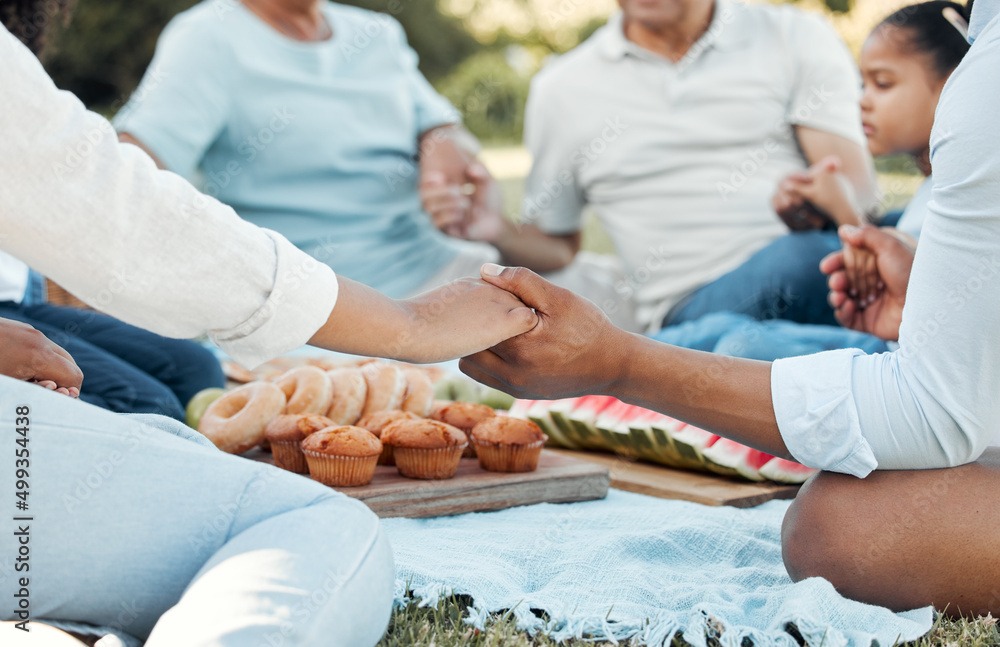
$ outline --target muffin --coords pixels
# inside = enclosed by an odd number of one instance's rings
[[[405,477],[419,479],[445,479],[455,477],[462,454],[468,443],[466,435],[460,430],[450,425],[438,421],[421,419],[413,420],[403,419],[391,423],[382,430],[382,443],[392,446],[397,469]]]
[[[547,438],[538,425],[531,421],[505,416],[496,416],[478,423],[472,431],[472,442],[476,445],[480,466],[485,470],[497,472],[527,472],[536,470],[541,450]]]
[[[486,405],[464,402],[451,402],[433,409],[430,418],[451,425],[459,429],[468,436],[477,424],[496,415],[495,411]],[[474,458],[476,454],[475,445],[470,442],[462,457]]]
[[[353,487],[369,484],[373,478],[378,459],[382,449],[382,444],[379,439],[363,428],[352,426],[340,426],[323,429],[308,436],[302,443],[302,451],[307,461],[310,475],[317,481],[333,487]]]
[[[305,438],[313,433],[334,425],[326,416],[314,415],[293,414],[291,415],[279,415],[271,420],[264,430],[265,439],[269,442],[276,466],[296,473],[306,474],[309,470],[301,448],[301,443]]]
[[[397,410],[375,412],[365,417],[360,420],[356,425],[369,431],[377,437],[381,438],[383,429],[389,424],[398,420],[410,419],[411,420],[419,420],[419,417],[413,413]],[[377,463],[381,465],[394,466],[395,464],[393,453],[393,446],[383,443],[382,452]]]

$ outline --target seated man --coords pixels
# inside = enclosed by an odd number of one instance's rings
[[[186,405],[195,394],[205,388],[225,386],[225,378],[218,361],[210,351],[190,341],[167,338],[129,325],[97,312],[57,306],[37,301],[38,291],[29,279],[29,266],[0,251],[0,319],[27,324],[67,351],[83,372],[85,378],[79,394],[81,400],[108,410],[121,413],[158,413],[184,422]]]
[[[593,207],[626,267],[628,277],[617,288],[636,299],[640,322],[651,331],[713,311],[730,310],[761,318],[808,320],[818,316],[834,323],[823,298],[812,304],[797,295],[823,293],[823,278],[815,266],[830,249],[830,238],[807,233],[782,243],[787,246],[812,248],[808,262],[788,262],[789,250],[773,250],[736,269],[788,231],[770,205],[779,180],[830,155],[838,155],[861,203],[873,201],[874,181],[870,159],[865,149],[858,107],[859,75],[846,47],[822,20],[788,7],[745,6],[720,0],[693,0],[689,2],[621,0],[622,10],[586,42],[548,66],[534,79],[526,113],[525,141],[535,160],[527,182],[522,227],[455,226],[455,221],[473,217],[446,200],[447,186],[428,187],[428,206],[440,227],[452,233],[487,231],[507,262],[548,272],[572,260],[579,250],[584,207]],[[499,212],[478,211],[478,218],[501,223]]]
[[[246,221],[280,232],[301,249],[343,275],[396,297],[408,297],[462,276],[477,276],[482,263],[500,258],[491,246],[460,241],[438,232],[421,208],[417,179],[434,171],[460,184],[479,144],[459,126],[459,113],[433,89],[417,69],[417,59],[397,21],[386,15],[319,0],[207,0],[174,18],[161,35],[154,58],[138,90],[114,122],[124,141],[139,144],[163,167],[189,178],[201,170],[205,192],[232,206]],[[559,283],[583,291],[589,286],[579,279],[576,283]],[[614,294],[610,278],[604,291]]]

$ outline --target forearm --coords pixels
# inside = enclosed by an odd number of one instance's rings
[[[621,337],[609,346],[618,347],[619,358],[613,362],[622,372],[610,387],[611,394],[628,403],[658,411],[776,456],[791,458],[778,429],[771,397],[771,363],[735,358],[674,347],[634,334],[622,333]]]
[[[504,219],[501,235],[492,243],[500,253],[505,265],[526,267],[541,274],[560,270],[571,263],[579,249],[580,233],[566,236],[556,236],[544,233],[535,225],[519,225]]]
[[[391,299],[369,287],[339,276],[339,290],[337,300],[328,320],[309,341],[310,344],[324,349],[356,355],[407,359],[407,351],[411,342],[408,331],[413,323],[411,314],[407,309],[404,302]]]

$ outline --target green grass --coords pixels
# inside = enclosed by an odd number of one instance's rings
[[[378,647],[549,647],[558,644],[543,635],[532,637],[516,629],[514,619],[509,614],[495,614],[482,633],[464,623],[465,610],[472,602],[467,596],[457,596],[443,601],[433,608],[419,608],[414,603],[394,613],[386,635]],[[909,644],[913,647],[984,647],[1000,645],[1000,636],[995,618],[987,617],[972,621],[941,618],[924,638]],[[613,643],[571,640],[561,644],[570,647],[610,647]],[[687,647],[687,643],[676,637],[671,647]],[[708,644],[713,647],[720,644],[716,637],[709,637]]]

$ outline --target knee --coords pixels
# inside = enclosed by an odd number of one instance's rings
[[[354,501],[345,501],[339,497],[330,503],[336,507],[338,526],[349,528],[349,539],[337,543],[337,550],[330,551],[333,571],[338,573],[321,621],[314,624],[303,645],[375,646],[382,637],[388,625],[393,607],[395,594],[395,570],[391,546],[379,520],[367,507]]]
[[[845,475],[822,472],[810,480],[802,489],[790,507],[783,521],[781,532],[782,556],[787,571],[791,579],[796,582],[811,577],[823,577],[832,581],[844,572],[845,565],[851,562],[851,526],[857,521],[850,508],[850,480],[858,480]]]

